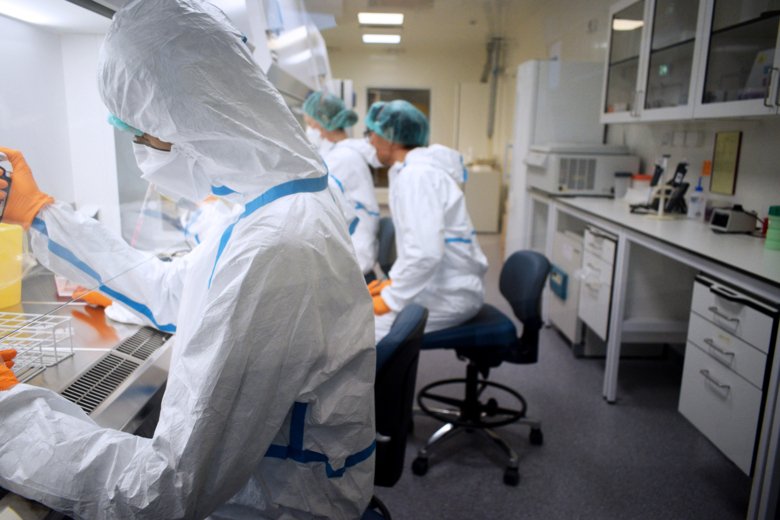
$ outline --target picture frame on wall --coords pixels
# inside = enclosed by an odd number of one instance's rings
[[[727,195],[733,195],[735,192],[741,145],[742,131],[724,131],[716,133],[713,153],[712,166],[712,171],[710,183],[710,192]]]

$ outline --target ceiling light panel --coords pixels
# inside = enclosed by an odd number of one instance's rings
[[[385,34],[363,34],[362,37],[363,43],[372,44],[399,44],[401,40],[401,35]]]
[[[361,25],[397,26],[403,25],[404,15],[400,13],[378,13],[360,12],[358,15],[358,20]]]

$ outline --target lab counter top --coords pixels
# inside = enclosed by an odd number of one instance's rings
[[[172,343],[166,335],[145,327],[118,323],[107,319],[103,310],[57,298],[53,275],[39,267],[38,272],[26,277],[23,284],[23,300],[20,305],[0,311],[71,318],[73,355],[31,377],[26,383],[50,389],[64,395],[81,406],[96,423],[104,427],[135,433],[158,408],[167,378]],[[26,520],[48,518],[49,510],[8,492],[0,501],[0,520],[10,518]],[[7,343],[14,336],[6,335]],[[0,497],[5,492],[0,487]],[[0,346],[4,336],[0,334]]]
[[[780,289],[780,251],[769,250],[764,247],[764,241],[760,238],[744,234],[719,234],[712,231],[706,223],[685,218],[681,215],[666,215],[660,217],[656,215],[631,213],[627,202],[617,199],[580,197],[570,198],[561,197],[554,199],[564,212],[568,208],[585,213],[602,220],[669,244],[730,268]],[[544,195],[534,192],[534,196],[544,198]]]

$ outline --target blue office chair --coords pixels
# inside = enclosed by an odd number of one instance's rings
[[[410,304],[402,310],[396,318],[389,332],[377,345],[377,371],[375,383],[375,403],[377,438],[375,457],[375,470],[374,485],[384,487],[392,487],[400,478],[403,471],[407,436],[411,426],[419,354],[428,313],[427,309],[417,304]],[[363,516],[363,520],[380,519],[390,520],[389,512],[382,502],[374,496],[368,509]]]
[[[377,260],[380,267],[385,276],[389,276],[390,270],[396,258],[395,237],[395,231],[393,222],[391,217],[382,217],[379,222],[378,233],[378,256]]]
[[[519,481],[518,457],[509,445],[492,429],[519,421],[530,426],[530,444],[541,445],[543,440],[540,422],[526,418],[526,400],[512,388],[488,380],[490,369],[504,362],[519,363],[533,363],[537,362],[539,331],[542,325],[540,310],[541,295],[551,265],[544,255],[531,251],[514,252],[506,261],[500,275],[499,287],[502,294],[509,302],[515,315],[523,324],[523,334],[519,338],[513,321],[493,306],[485,304],[475,317],[458,326],[426,334],[423,339],[423,350],[438,349],[449,349],[468,362],[465,379],[450,379],[431,383],[420,390],[417,400],[423,412],[446,423],[430,437],[413,462],[412,469],[417,476],[427,473],[430,455],[441,443],[464,431],[480,433],[502,449],[508,459],[503,482],[508,485],[517,485]],[[483,399],[483,392],[489,388],[490,394],[501,396]],[[510,401],[510,405],[499,404],[498,398]],[[450,397],[463,394],[463,399]]]

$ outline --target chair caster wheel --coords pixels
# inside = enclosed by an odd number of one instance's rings
[[[504,473],[503,480],[504,483],[509,486],[517,486],[519,482],[520,477],[519,476],[519,472],[517,468],[507,468]]]
[[[412,466],[412,470],[415,475],[422,476],[426,474],[428,470],[428,459],[418,457],[413,460]]]
[[[487,402],[485,406],[485,412],[488,416],[493,417],[496,413],[498,409],[498,404],[495,398],[490,398]]]
[[[530,432],[529,440],[531,445],[543,445],[543,434],[540,428],[532,428]]]

